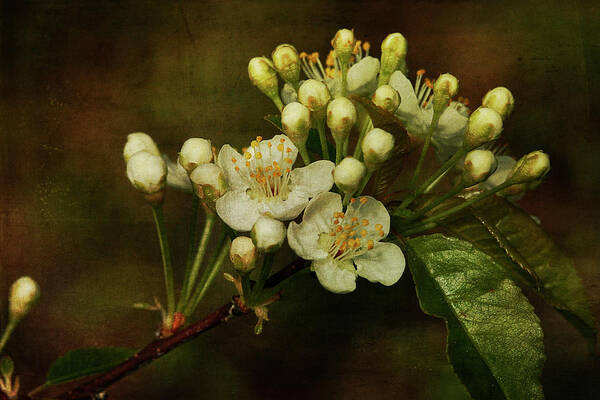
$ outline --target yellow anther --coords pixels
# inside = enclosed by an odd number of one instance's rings
[[[341,245],[339,250],[342,251],[344,251],[345,250],[347,246],[347,242],[343,242],[342,245]]]
[[[355,231],[351,231],[349,234],[350,237],[352,237],[356,235],[356,232]]]
[[[261,159],[262,157],[262,156],[261,152],[257,152],[255,155],[255,156],[257,159]]]
[[[335,237],[336,235],[336,233],[332,231],[332,232],[329,233],[330,236]]]
[[[372,240],[368,240],[367,245],[367,246],[369,250],[373,249],[374,245],[374,241]]]
[[[263,140],[262,136],[257,136],[256,139],[257,142],[261,142]]]
[[[376,224],[375,227],[375,229],[379,231],[383,229],[383,226],[380,224]]]
[[[309,55],[305,52],[301,52],[299,55],[300,58],[305,58]]]
[[[244,157],[248,160],[249,160],[253,157],[252,156],[249,152],[245,152],[244,155]]]
[[[274,167],[278,166],[278,165],[277,161],[273,161],[273,166],[276,166]]]
[[[348,224],[344,226],[344,229],[350,231],[348,230],[352,229],[352,226]]]
[[[353,248],[354,248],[355,242],[355,240],[354,239],[350,239],[347,241],[348,247]]]
[[[335,64],[335,59],[334,52],[333,50],[329,52],[327,57],[326,60],[326,66],[331,67],[333,67]]]
[[[254,148],[258,147],[258,142],[255,140],[254,139],[251,143],[251,146]]]
[[[327,77],[334,79],[335,77],[335,69],[330,67],[327,67],[325,70]]]
[[[381,237],[385,236],[385,232],[381,230],[380,232],[379,230],[379,236]]]
[[[286,173],[290,173],[291,171],[291,169],[290,168],[286,168]]]
[[[363,226],[367,226],[369,225],[369,221],[367,219],[363,219],[361,222]]]
[[[357,40],[353,49],[353,54],[358,54],[361,46],[361,42],[359,39],[358,42]]]
[[[235,157],[231,157],[233,158],[231,159],[234,164],[235,162],[236,164],[237,160]]]
[[[272,147],[272,143],[270,141],[268,144],[269,149],[270,148]]]
[[[284,146],[281,142],[279,145],[278,143],[277,150],[278,150],[283,152],[284,148]]]
[[[356,202],[356,198],[351,198],[350,203],[352,204]]]
[[[311,59],[309,60],[313,63],[317,63],[317,62],[319,58],[319,53],[317,52],[313,52],[310,56]]]
[[[423,76],[426,72],[426,70],[424,69],[420,69],[416,72],[417,76]]]
[[[338,225],[335,230],[337,231],[335,232],[341,232],[343,229],[341,225]]]
[[[239,171],[241,169],[237,166],[235,166],[235,171]]]
[[[358,218],[356,217],[352,217],[351,220],[353,222],[357,222],[358,220]]]
[[[360,239],[355,239],[354,246],[353,246],[355,249],[359,247],[360,247],[361,244]]]
[[[289,147],[286,148],[286,153],[288,153],[292,152],[292,149]]]
[[[245,162],[246,167],[250,167],[251,163],[248,161]]]
[[[364,51],[369,51],[371,46],[370,43],[371,42],[365,41],[363,45],[363,47],[362,45]]]
[[[265,169],[265,171],[269,172],[273,170],[273,167],[271,166],[267,166]]]
[[[283,139],[282,137],[280,140],[280,143],[284,143],[285,141],[284,137]]]
[[[290,158],[286,158],[286,160],[285,161],[290,164],[294,163],[292,162],[294,161]]]
[[[369,200],[365,197],[361,197],[359,201],[360,201],[361,204],[364,204]]]
[[[430,87],[428,88],[433,88],[433,84],[431,80],[429,78],[425,78],[425,82],[426,86]]]
[[[467,98],[465,98],[463,102],[464,105],[467,106],[469,105],[469,99]]]
[[[335,220],[334,218],[333,224],[335,225],[339,224],[339,220],[336,218]]]
[[[367,231],[363,229],[360,231],[360,235],[363,237],[365,237],[367,235]]]

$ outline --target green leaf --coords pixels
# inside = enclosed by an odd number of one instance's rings
[[[445,221],[444,226],[453,235],[469,242],[492,257],[507,270],[513,279],[521,286],[531,288],[560,312],[587,340],[592,350],[596,345],[596,332],[594,320],[583,286],[571,260],[559,249],[551,238],[535,220],[527,213],[502,197],[494,196],[480,203],[449,221]]]
[[[448,330],[447,353],[455,371],[475,399],[542,399],[543,393],[539,379],[545,359],[543,345],[543,334],[537,317],[527,299],[513,282],[505,277],[505,272],[493,259],[464,241],[437,234],[412,239],[404,244],[422,310],[426,313],[444,319]]]
[[[74,350],[59,358],[52,364],[48,372],[46,380],[46,385],[53,385],[95,374],[104,372],[121,363],[136,353],[134,349],[115,347],[108,347],[106,348],[86,348]]]
[[[14,370],[14,363],[10,356],[3,356],[1,360],[0,361],[0,374],[5,377],[10,381],[10,377],[11,377]]]

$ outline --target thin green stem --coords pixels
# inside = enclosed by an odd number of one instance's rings
[[[305,143],[298,145],[299,151],[305,166],[309,165],[311,161],[310,158],[309,154],[307,150],[306,145]]]
[[[185,310],[184,315],[189,316],[193,313],[204,296],[217,275],[221,267],[229,252],[230,242],[230,239],[222,232],[218,252],[213,257],[212,261],[204,271],[202,276]]]
[[[428,223],[430,224],[420,225],[418,227],[406,230],[405,230],[401,232],[403,236],[408,236],[412,235],[435,228],[438,225],[435,223]]]
[[[347,94],[347,82],[348,64],[347,62],[343,62],[340,60],[341,71],[342,81],[342,86],[341,95],[345,97]]]
[[[11,335],[18,323],[19,322],[11,319],[6,326],[4,331],[0,339],[0,353],[1,355],[3,349],[8,341]]]
[[[348,155],[349,139],[349,135],[348,135],[345,140],[343,144],[343,157],[347,157]]]
[[[370,131],[373,126],[372,121],[368,113],[364,118],[360,127],[360,131],[359,136],[354,152],[353,157],[361,161],[363,157],[362,150],[362,142],[367,132]]]
[[[321,146],[323,159],[329,160],[330,159],[326,136],[325,127],[325,119],[320,117],[317,121],[317,129],[319,134],[320,144]]]
[[[441,204],[448,199],[452,197],[461,192],[464,188],[464,184],[461,182],[445,194],[433,200],[420,209],[404,222],[410,222],[414,221],[418,219],[424,215],[429,211],[435,208]]]
[[[342,159],[343,155],[343,153],[344,141],[342,141],[336,140],[336,159],[335,164],[338,165],[339,165]]]
[[[357,196],[362,194],[363,191],[366,186],[371,178],[374,172],[374,170],[367,170],[367,172],[363,178],[356,192],[355,192]]]
[[[467,148],[462,147],[448,160],[432,175],[410,195],[400,204],[396,210],[401,210],[405,208],[409,205],[421,194],[435,181],[443,174],[448,170],[464,155],[468,152]]]
[[[271,99],[276,106],[280,113],[281,112],[282,112],[284,106],[278,94],[277,94],[272,97],[271,98]]]
[[[203,261],[207,250],[211,235],[213,231],[216,219],[215,213],[206,207],[206,218],[204,227],[193,263],[190,269],[190,273],[187,284],[182,293],[183,301],[180,301],[182,309],[187,306],[194,287]]]
[[[156,206],[152,206],[153,214],[156,227],[161,250],[163,269],[167,298],[167,312],[168,316],[172,316],[175,308],[175,297],[174,292],[173,271],[169,246],[164,221],[164,216],[161,204]]]
[[[434,113],[432,121],[430,126],[427,131],[424,143],[417,165],[415,169],[412,177],[409,184],[409,187],[414,187],[418,179],[425,159],[430,146],[432,137],[434,132],[438,125],[441,114],[439,113]]]
[[[194,256],[194,251],[196,248],[196,237],[198,213],[199,209],[200,202],[198,196],[192,194],[193,198],[192,203],[192,215],[190,219],[190,224],[188,244],[188,251],[186,259],[186,265],[183,283],[178,303],[175,311],[181,311],[184,305],[185,291],[188,284],[190,272]]]
[[[347,206],[350,201],[352,197],[353,192],[346,192],[343,199],[343,206]]]
[[[489,191],[485,192],[478,196],[468,200],[459,205],[440,213],[428,218],[421,221],[417,224],[407,227],[408,231],[412,231],[416,229],[421,228],[425,225],[429,224],[434,223],[451,215],[461,210],[498,192],[514,184],[514,182],[505,182],[500,185]]]

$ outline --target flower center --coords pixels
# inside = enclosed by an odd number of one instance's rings
[[[372,224],[367,218],[360,218],[360,208],[370,200],[365,197],[361,197],[358,199],[351,199],[351,203],[360,202],[357,207],[348,208],[347,212],[334,212],[331,221],[331,228],[330,232],[321,234],[320,240],[323,247],[334,260],[339,261],[345,261],[354,258],[371,250],[374,246],[374,242],[384,237],[385,233],[381,224]]]
[[[325,82],[325,77],[333,79],[341,78],[341,69],[334,51],[332,49],[327,56],[324,68],[319,58],[319,52],[314,52],[310,54],[303,52],[299,55],[301,60],[301,67],[303,71],[309,78]],[[370,43],[365,41],[364,43],[359,40],[354,44],[353,55],[350,59],[349,66],[351,66],[369,55]]]
[[[237,173],[247,182],[250,187],[248,194],[253,198],[263,200],[267,200],[277,198],[286,200],[291,188],[289,189],[291,168],[293,161],[288,155],[293,151],[290,147],[286,146],[286,140],[282,137],[279,143],[275,145],[269,141],[266,147],[260,144],[262,137],[257,136],[256,140],[252,141],[251,148],[246,150],[243,155],[244,161],[232,158]],[[264,155],[262,150],[269,153]],[[264,161],[266,156],[269,161]]]

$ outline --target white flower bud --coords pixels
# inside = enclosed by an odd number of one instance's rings
[[[394,113],[398,108],[400,104],[400,97],[398,93],[395,89],[388,85],[382,85],[375,91],[372,97],[373,103],[379,107],[389,112]]]
[[[9,320],[17,322],[25,316],[40,297],[40,289],[36,282],[28,276],[24,276],[15,281],[11,286],[9,300]]]
[[[503,125],[501,116],[494,110],[489,108],[481,107],[472,113],[469,119],[467,129],[464,136],[464,143],[468,149],[473,149],[498,138],[502,130]]]
[[[278,90],[278,84],[277,73],[271,61],[265,57],[253,57],[248,64],[248,74],[250,79],[255,86],[271,99],[275,98],[279,99]]]
[[[332,40],[331,43],[336,55],[340,61],[347,64],[351,57],[355,46],[355,37],[353,31],[348,29],[339,29],[336,34]]]
[[[388,84],[391,74],[396,71],[405,58],[407,51],[407,42],[403,35],[399,33],[392,33],[385,38],[381,45],[381,67],[379,79],[379,85]]]
[[[302,104],[297,102],[292,102],[285,106],[281,115],[281,121],[283,130],[296,146],[300,147],[304,146],[308,138],[311,124],[310,117],[310,112],[308,108]]]
[[[244,236],[238,236],[232,241],[229,254],[231,262],[238,271],[242,273],[247,273],[254,270],[257,256],[257,250],[251,238]]]
[[[151,154],[160,155],[160,152],[156,144],[152,138],[148,135],[144,133],[140,132],[135,132],[137,133],[132,133],[127,136],[127,141],[124,147],[123,152],[124,159],[127,164],[128,160],[136,153],[140,151],[145,151]]]
[[[348,136],[357,119],[357,113],[352,101],[344,97],[338,97],[330,102],[327,107],[327,124],[331,131],[332,135],[337,143],[343,142]]]
[[[280,248],[284,241],[286,236],[286,229],[284,223],[278,220],[263,215],[258,218],[251,231],[252,240],[259,251],[265,253],[275,252]]]
[[[307,79],[300,87],[298,93],[299,102],[307,107],[310,111],[320,115],[325,112],[326,107],[331,98],[330,92],[325,84],[319,81],[312,79]]]
[[[345,193],[354,193],[359,186],[366,172],[366,167],[362,162],[352,157],[346,157],[336,167],[334,171],[334,183]]]
[[[190,175],[190,179],[199,198],[209,200],[211,203],[215,201],[227,191],[227,183],[222,169],[218,165],[211,163],[200,165],[194,169]]]
[[[485,150],[473,150],[466,155],[463,170],[463,182],[467,188],[487,179],[490,175],[494,173],[498,164],[494,155],[491,151]]]
[[[362,142],[362,146],[361,146],[364,156],[364,162],[369,170],[374,170],[381,166],[384,162],[388,160],[394,147],[394,137],[389,133],[379,128],[374,128],[366,134]]]
[[[191,173],[197,166],[211,162],[213,155],[211,143],[210,141],[202,138],[190,138],[185,141],[179,153],[178,162],[188,173]]]
[[[284,81],[290,83],[292,86],[297,87],[299,81],[300,71],[299,56],[295,47],[289,44],[281,44],[273,51],[272,56],[273,64],[276,70]]]
[[[435,82],[433,87],[434,95],[437,93],[442,93],[450,97],[450,98],[456,95],[458,91],[459,85],[458,79],[450,73],[441,74]]]
[[[164,188],[167,174],[167,167],[165,162],[162,157],[144,151],[140,151],[133,155],[129,160],[127,164],[127,175],[132,185],[145,194],[150,195],[162,192]]]
[[[504,87],[497,87],[487,92],[482,101],[482,106],[485,107],[490,108],[498,112],[504,121],[511,114],[514,107],[514,98],[510,90]]]
[[[506,181],[517,183],[526,183],[540,180],[550,171],[550,163],[548,155],[542,151],[538,150],[528,154],[519,159],[513,168]]]

